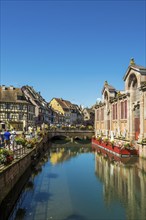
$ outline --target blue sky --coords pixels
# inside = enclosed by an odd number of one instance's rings
[[[34,87],[35,91],[40,91],[42,96],[49,102],[54,97],[62,98],[85,107],[95,104],[97,98],[101,97],[101,92],[105,79],[118,90],[123,90],[124,86],[123,77],[128,67],[131,58],[134,57],[136,64],[146,66],[146,1],[139,0],[105,1],[92,0],[72,1],[35,1],[37,0],[29,1],[13,1],[1,0],[1,67],[0,78],[1,84],[7,86],[12,85],[19,87],[26,84]]]

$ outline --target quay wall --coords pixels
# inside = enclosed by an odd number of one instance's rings
[[[14,160],[11,164],[5,167],[4,168],[1,172],[0,170],[0,206],[4,199],[13,188],[20,178],[25,172],[32,163],[33,162],[32,158],[33,158],[39,153],[40,153],[45,150],[45,142],[46,144],[48,140],[48,136],[46,135],[37,145],[21,158],[19,159]]]
[[[139,157],[146,159],[146,144],[142,144],[144,145],[139,145],[138,150],[139,148]]]

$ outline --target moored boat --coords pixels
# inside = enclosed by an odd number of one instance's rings
[[[104,142],[100,140],[96,140],[95,138],[92,138],[92,149],[97,151],[98,153],[100,150],[100,149],[112,154],[118,157],[137,157],[139,154],[137,149],[136,151],[136,149],[132,147],[133,148],[127,148],[123,146],[122,147],[115,144],[116,145],[112,145]]]

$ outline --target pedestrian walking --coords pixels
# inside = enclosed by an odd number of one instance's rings
[[[2,135],[0,131],[0,149],[2,146],[2,142],[3,144],[2,139]]]
[[[8,147],[10,151],[10,140],[11,132],[10,134],[9,130],[5,130],[4,134],[4,138],[5,148]]]
[[[10,140],[13,151],[14,151],[14,150],[15,145],[14,147],[15,143],[16,132],[14,127],[13,130],[11,132]]]

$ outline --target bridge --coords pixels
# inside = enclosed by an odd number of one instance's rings
[[[77,138],[84,139],[91,139],[94,134],[94,131],[92,130],[65,130],[57,129],[55,130],[49,130],[48,133],[48,138],[51,139],[54,137],[58,137],[57,136],[61,137],[61,136],[63,137],[70,138],[72,143],[73,141],[73,140]]]

